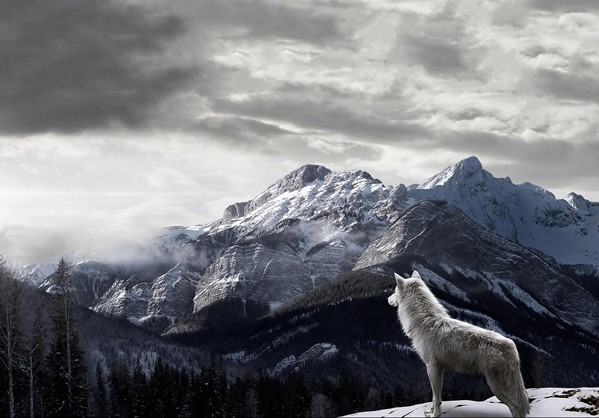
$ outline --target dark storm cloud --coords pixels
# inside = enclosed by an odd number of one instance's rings
[[[429,72],[434,74],[462,72],[468,70],[468,66],[464,58],[461,45],[452,42],[448,39],[410,34],[409,33],[402,36],[402,42],[406,56],[411,62],[420,64]]]
[[[237,150],[245,148],[254,152],[271,155],[292,155],[296,158],[309,160],[326,158],[329,162],[336,163],[351,158],[359,158],[363,160],[372,160],[380,157],[381,152],[378,146],[371,144],[340,140],[334,140],[320,137],[316,134],[302,134],[284,129],[276,125],[252,119],[226,115],[206,117],[200,120],[191,128],[200,131],[212,134],[225,145],[231,145]]]
[[[265,118],[290,123],[304,129],[316,129],[345,134],[349,137],[375,143],[387,143],[397,141],[401,142],[426,139],[428,135],[427,129],[417,124],[403,121],[394,121],[369,113],[359,113],[345,106],[325,100],[320,101],[307,99],[303,100],[299,99],[295,96],[283,96],[272,98],[257,98],[245,101],[215,100],[214,105],[215,109],[228,113],[259,118]]]
[[[536,72],[521,83],[525,86],[529,86],[538,94],[551,96],[560,99],[592,102],[599,103],[599,88],[596,77],[592,77],[582,74],[543,69]]]
[[[477,131],[452,131],[437,134],[438,142],[435,147],[459,151],[467,151],[477,154],[494,155],[492,156],[528,161],[532,164],[539,163],[556,163],[572,154],[574,148],[572,144],[566,141],[557,139],[547,139],[540,141],[527,141],[519,137],[507,134],[499,134],[491,132]]]
[[[582,12],[595,11],[599,10],[599,2],[595,0],[530,0],[530,4],[532,8],[550,12]]]
[[[264,0],[245,1],[241,0],[199,0],[185,3],[187,8],[197,11],[197,18],[199,22],[210,27],[237,27],[245,29],[240,33],[233,30],[221,35],[225,37],[263,38],[299,40],[314,43],[324,43],[343,39],[337,20],[332,16],[316,12],[309,9],[272,3]]]
[[[416,65],[420,65],[430,74],[442,77],[460,77],[469,76],[480,77],[477,71],[478,64],[484,52],[480,48],[475,46],[475,42],[466,31],[466,25],[462,18],[456,15],[454,8],[449,3],[444,9],[434,14],[425,17],[412,14],[404,15],[398,33],[395,47],[391,52],[389,58],[394,61]]]
[[[38,2],[20,1],[3,1],[0,18],[0,130],[5,133],[24,134],[50,131],[68,133],[114,125],[137,126],[144,123],[158,103],[167,96],[186,87],[193,77],[192,69],[169,64],[158,58],[168,43],[184,32],[182,21],[174,16],[157,15],[139,6],[129,6],[106,0],[63,0]]]
[[[250,143],[265,138],[270,138],[283,135],[294,134],[289,131],[272,124],[262,122],[254,119],[226,116],[213,116],[200,119],[189,128],[214,134],[220,138],[236,143],[238,142],[243,143],[244,140],[251,140]]]

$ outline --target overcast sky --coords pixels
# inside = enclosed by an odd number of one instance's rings
[[[116,239],[145,235],[154,226],[205,223],[219,218],[227,204],[251,198],[285,174],[305,163],[320,163],[334,170],[362,168],[389,185],[419,183],[443,168],[470,155],[477,155],[486,169],[499,177],[510,176],[514,182],[531,181],[562,197],[572,190],[599,202],[599,2],[594,0],[540,0],[518,1],[480,0],[306,0],[299,2],[276,0],[104,0],[16,1],[0,0],[0,233],[0,251],[20,262],[50,261],[74,251],[110,247]]]

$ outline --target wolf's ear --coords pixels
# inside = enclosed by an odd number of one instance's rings
[[[403,288],[405,281],[405,279],[396,273],[394,273],[394,278],[395,276],[396,282],[398,287]]]
[[[411,277],[414,278],[422,280],[422,278],[417,270],[414,270]]]

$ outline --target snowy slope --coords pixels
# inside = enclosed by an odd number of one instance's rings
[[[574,389],[552,388],[539,388],[535,389],[526,389],[531,400],[531,410],[528,417],[569,417],[596,416],[599,412],[599,388],[578,388]],[[467,400],[459,401],[444,401],[442,405],[442,417],[511,417],[507,406],[499,402],[495,396],[481,402]],[[346,416],[348,417],[372,418],[411,417],[425,417],[425,411],[431,407],[431,403],[400,407],[376,411],[362,412]]]

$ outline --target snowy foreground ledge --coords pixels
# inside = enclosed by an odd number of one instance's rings
[[[571,417],[594,416],[599,415],[599,388],[577,388],[573,389],[553,388],[540,388],[538,389],[527,389],[528,395],[531,400],[531,410],[528,417]],[[496,397],[492,397],[484,401],[444,401],[442,405],[442,417],[511,417],[509,410],[504,404],[500,403]],[[424,410],[431,408],[431,402],[422,404],[405,407],[400,407],[376,411],[363,412],[349,415],[346,417],[368,417],[372,418],[385,417],[421,417],[425,416]]]

